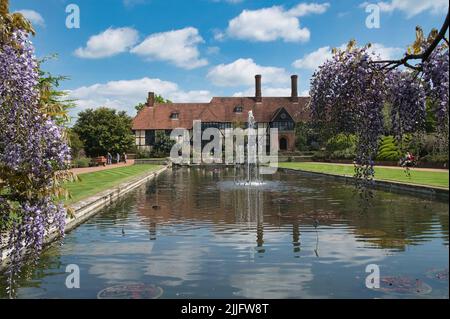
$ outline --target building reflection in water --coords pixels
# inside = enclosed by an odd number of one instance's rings
[[[232,192],[232,199],[235,218],[235,222],[239,224],[247,224],[249,228],[254,229],[256,228],[256,247],[255,249],[257,253],[262,254],[265,252],[264,243],[264,206],[263,191],[257,187],[236,187]]]
[[[299,224],[297,220],[294,220],[292,226],[292,233],[293,241],[292,239],[294,257],[299,258],[300,256],[299,254],[301,249],[300,248],[300,231]]]
[[[149,224],[149,237],[151,241],[156,240],[157,235],[156,234],[156,223],[153,221],[152,220]]]
[[[259,253],[267,252],[268,236],[290,232],[293,257],[299,257],[302,249],[310,248],[317,257],[319,250],[319,237],[325,241],[329,236],[323,232],[337,225],[351,236],[356,236],[357,241],[367,243],[371,248],[405,250],[408,245],[430,239],[427,231],[436,217],[442,229],[442,236],[448,244],[448,203],[430,202],[431,210],[414,204],[418,200],[393,194],[379,192],[373,202],[373,212],[362,215],[358,213],[358,208],[352,188],[344,189],[340,186],[336,188],[335,181],[307,179],[296,176],[284,176],[283,185],[294,186],[300,191],[296,194],[286,190],[251,187],[232,187],[223,189],[217,185],[226,180],[233,184],[234,173],[232,168],[219,170],[194,167],[170,170],[146,188],[145,199],[139,203],[139,215],[145,219],[149,228],[149,236],[151,240],[156,240],[159,233],[157,229],[170,229],[176,231],[178,225],[195,222],[201,225],[208,225],[212,231],[225,229],[235,230],[245,226],[247,233],[254,234],[255,251]],[[305,236],[302,241],[300,227],[305,227]],[[157,200],[160,209],[151,209]],[[324,227],[314,225],[316,220]],[[413,206],[415,214],[410,214]],[[310,189],[321,191],[309,192]],[[273,231],[276,226],[279,230]],[[275,180],[281,177],[275,176]],[[157,227],[163,224],[162,228]]]

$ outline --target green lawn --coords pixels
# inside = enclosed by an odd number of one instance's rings
[[[163,167],[161,165],[145,164],[140,164],[138,165],[134,165],[89,173],[82,174],[78,175],[80,181],[66,184],[66,189],[71,193],[71,198],[66,201],[68,204],[73,203],[106,190],[114,186],[138,176]]]
[[[409,177],[405,174],[404,170],[391,168],[375,167],[375,179],[380,180],[392,181],[411,184],[434,186],[446,188],[449,188],[449,175],[448,171],[444,172],[422,171],[411,169],[411,177]],[[348,175],[352,176],[354,172],[352,165],[337,165],[330,163],[297,162],[285,162],[279,163],[279,167],[295,169],[314,172],[318,172],[339,175]]]

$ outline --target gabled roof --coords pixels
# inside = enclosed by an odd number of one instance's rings
[[[288,119],[294,121],[294,120],[287,110],[283,107],[281,107],[277,109],[273,115],[271,119],[272,122],[276,120],[279,115],[283,113],[284,114],[288,114],[286,115],[290,118]]]
[[[261,102],[257,103],[254,97],[215,97],[208,103],[182,103],[156,104],[152,107],[146,107],[137,114],[133,121],[133,130],[162,129],[167,129],[182,128],[191,129],[194,120],[200,120],[204,122],[239,122],[243,123],[247,122],[248,112],[251,110],[257,122],[271,122],[274,115],[280,108],[284,108],[296,122],[305,121],[309,119],[309,97],[299,97],[297,102],[292,102],[291,97],[263,97]],[[179,112],[179,119],[173,119],[169,117],[172,112]],[[237,106],[242,106],[242,113],[235,113],[233,109]]]

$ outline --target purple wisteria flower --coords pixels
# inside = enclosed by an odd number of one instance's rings
[[[16,45],[4,44],[0,47],[0,184],[0,236],[7,234],[9,238],[7,248],[10,253],[10,279],[19,270],[23,252],[28,251],[37,258],[42,248],[46,233],[55,226],[63,235],[66,212],[63,206],[55,203],[53,191],[56,181],[55,172],[66,168],[66,161],[70,159],[70,151],[63,137],[63,129],[39,110],[38,69],[33,47],[26,33],[19,31],[13,35],[13,40]]]
[[[400,139],[402,134],[423,131],[426,115],[426,102],[427,97],[437,105],[436,116],[441,134],[448,136],[449,55],[447,46],[442,45],[433,52],[427,61],[423,62],[420,66],[423,70],[423,78],[419,71],[393,70],[384,70],[380,63],[373,63],[374,55],[368,53],[368,47],[360,48],[351,47],[343,51],[338,51],[315,72],[312,77],[310,89],[312,118],[318,127],[336,133],[355,134],[358,142],[355,163],[355,177],[362,182],[363,186],[372,181],[374,176],[373,161],[377,153],[379,137],[383,132],[384,122],[383,108],[387,102],[391,107],[391,117],[394,134]]]

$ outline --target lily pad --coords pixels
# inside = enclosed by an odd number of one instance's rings
[[[97,296],[98,299],[156,299],[160,297],[163,293],[163,288],[154,285],[142,284],[125,284],[123,285],[118,285],[106,288],[100,291]]]
[[[447,268],[445,269],[432,269],[426,272],[426,275],[428,278],[440,281],[448,281],[449,279],[449,269]]]
[[[375,290],[390,294],[409,294],[420,295],[429,294],[432,290],[431,286],[419,279],[415,279],[407,277],[384,277],[380,279],[380,288],[376,289]]]

